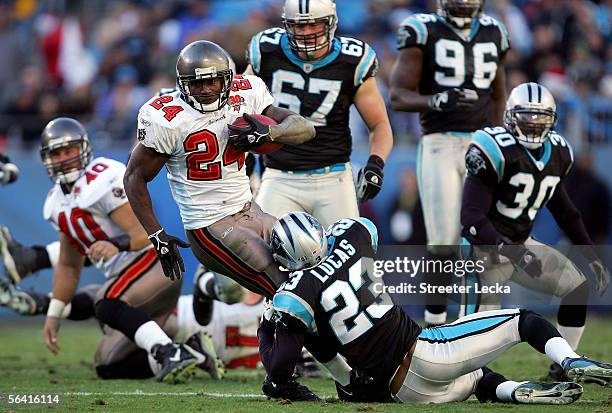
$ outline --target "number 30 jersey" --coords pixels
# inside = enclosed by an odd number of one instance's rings
[[[252,114],[260,114],[275,101],[263,81],[255,76],[241,76],[235,75],[227,104],[217,111],[204,113],[198,111],[183,100],[179,91],[150,99],[141,107],[138,117],[138,139],[141,144],[161,154],[169,157],[166,163],[168,172],[167,176],[174,199],[178,205],[185,229],[192,230],[206,227],[227,216],[239,212],[252,197],[248,178],[244,169],[245,153],[236,150],[233,145],[228,145],[229,131],[227,126],[245,113]]]
[[[378,65],[375,52],[368,44],[356,39],[344,37],[334,37],[330,52],[318,61],[302,61],[290,48],[285,30],[280,28],[272,28],[254,35],[247,49],[247,58],[253,69],[254,73],[261,77],[270,89],[275,99],[275,106],[284,107],[309,119],[316,127],[316,137],[307,142],[299,145],[285,145],[280,150],[264,156],[265,166],[282,170],[306,170],[315,169],[338,163],[348,162],[352,147],[352,140],[349,125],[349,110],[358,89],[367,79],[376,75]]]
[[[110,214],[116,209],[128,203],[123,184],[123,178],[126,167],[120,162],[107,158],[99,157],[90,162],[83,174],[74,184],[70,193],[64,193],[60,185],[56,184],[48,193],[43,210],[43,216],[58,230],[65,234],[76,249],[83,255],[87,255],[87,249],[95,242],[125,234],[126,233],[111,220]],[[111,278],[133,263],[137,257],[152,246],[148,246],[139,251],[126,251],[120,252],[105,262],[94,262],[97,268],[101,270],[107,278]]]
[[[398,30],[397,49],[416,47],[422,50],[423,55],[421,77],[418,90],[422,95],[430,95],[454,88],[465,88],[475,90],[479,96],[478,102],[471,108],[440,112],[432,110],[421,113],[421,124],[424,134],[443,132],[472,132],[487,125],[492,91],[491,85],[495,78],[499,63],[510,48],[505,27],[495,19],[486,15],[475,21],[466,40],[453,27],[437,14],[416,14],[408,17],[401,24]]]
[[[378,294],[373,284],[372,266],[377,244],[377,231],[372,222],[364,218],[339,220],[330,227],[328,241],[329,254],[323,262],[310,270],[293,272],[285,283],[281,285],[273,298],[273,308],[279,321],[295,332],[315,334],[318,338],[344,356],[351,365],[386,383],[392,376],[421,330],[399,306],[392,305],[389,297],[384,294]]]
[[[514,242],[522,243],[530,235],[536,215],[552,197],[557,186],[562,182],[569,172],[573,163],[573,152],[568,142],[556,132],[551,132],[548,138],[537,153],[526,148],[507,130],[503,126],[476,131],[466,154],[466,168],[469,175],[481,181],[483,185],[493,190],[493,201],[487,216],[497,231]],[[476,241],[467,228],[463,228],[463,236],[470,241]]]

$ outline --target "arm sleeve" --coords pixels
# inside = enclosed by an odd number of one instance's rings
[[[294,371],[297,360],[304,344],[304,334],[296,333],[288,329],[280,323],[275,324],[267,320],[263,320],[258,330],[259,345],[261,358],[267,373],[271,380],[277,384],[285,384],[290,381]]]
[[[501,236],[494,227],[491,222],[486,216],[493,202],[493,189],[489,187],[472,175],[468,174],[465,182],[462,200],[461,217],[461,223],[467,233],[471,242],[480,245],[496,245],[501,241]]]
[[[96,207],[104,214],[108,215],[117,208],[129,202],[124,189],[123,178],[126,169],[124,165],[113,165],[112,168],[113,168],[112,172],[115,176],[109,179],[109,185],[102,188],[107,191],[96,203]]]

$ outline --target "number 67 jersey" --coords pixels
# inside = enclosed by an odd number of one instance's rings
[[[537,213],[552,197],[557,186],[562,182],[569,172],[573,163],[573,152],[568,142],[553,130],[538,151],[529,150],[518,142],[516,138],[503,127],[495,127],[477,131],[474,135],[465,157],[468,175],[479,180],[484,186],[493,191],[492,204],[487,216],[497,231],[514,242],[521,243],[529,237]],[[463,236],[472,241],[474,236],[469,233],[469,229],[463,228]]]
[[[346,358],[349,364],[384,382],[390,379],[421,330],[399,307],[392,304],[389,296],[381,293],[374,285],[373,263],[377,245],[377,231],[372,222],[364,218],[338,220],[328,230],[328,256],[317,266],[308,270],[291,272],[289,279],[279,288],[273,299],[274,318],[294,332],[315,334],[321,346],[334,349]]]
[[[178,206],[185,229],[192,230],[206,227],[227,216],[239,212],[252,197],[244,166],[245,153],[235,149],[233,145],[228,145],[229,132],[227,126],[245,113],[252,114],[260,114],[275,101],[263,81],[255,76],[244,76],[234,75],[228,102],[220,109],[213,112],[200,112],[183,100],[179,91],[153,98],[141,107],[138,117],[138,139],[142,145],[168,157],[166,164],[168,172],[167,176],[174,199]]]

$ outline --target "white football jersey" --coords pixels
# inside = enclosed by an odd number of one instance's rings
[[[275,101],[263,81],[258,76],[235,76],[227,105],[217,111],[205,113],[199,112],[182,99],[179,91],[153,98],[141,107],[138,118],[138,138],[141,144],[154,150],[159,153],[169,155],[166,165],[168,172],[167,176],[175,200],[178,204],[184,227],[189,230],[206,227],[227,216],[239,212],[252,197],[244,166],[245,153],[235,150],[233,146],[228,146],[228,126],[243,114],[260,114]]]
[[[194,319],[192,303],[193,295],[184,295],[179,298],[177,305],[177,318],[178,332],[175,338],[176,342],[184,342],[192,335],[199,331],[206,331],[212,336],[216,352],[228,368],[244,367],[251,368],[258,367],[260,362],[257,333],[260,319],[264,309],[264,300],[254,305],[248,305],[243,303],[229,304],[214,300],[213,315],[210,325],[202,326]]]
[[[110,217],[111,212],[128,202],[124,189],[123,178],[126,168],[123,163],[103,157],[99,157],[91,161],[80,178],[75,182],[70,193],[65,194],[58,183],[49,192],[45,201],[43,212],[44,218],[52,223],[55,228],[68,236],[73,246],[77,248],[81,254],[86,255],[86,251],[94,242],[125,234],[123,230],[114,223]],[[101,261],[94,263],[104,274],[108,278],[115,276],[130,264],[143,252],[153,246],[149,246],[140,251],[126,251],[120,252],[105,262]]]

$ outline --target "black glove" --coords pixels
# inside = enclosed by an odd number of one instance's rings
[[[248,153],[245,159],[246,173],[246,174],[249,178],[253,172],[254,172],[257,165],[257,161],[255,157],[252,153]]]
[[[383,170],[385,163],[382,158],[376,155],[370,155],[367,164],[358,172],[357,197],[360,202],[365,202],[375,197],[381,190],[384,175]]]
[[[515,267],[519,268],[532,277],[537,278],[541,276],[542,272],[542,262],[534,253],[521,244],[513,245],[502,241],[498,246],[498,250],[500,254],[508,258]]]
[[[359,370],[353,369],[350,375],[350,382],[346,387],[335,381],[338,396],[340,400],[350,402],[390,402],[392,401],[388,386],[378,386],[374,378]]]
[[[165,276],[172,280],[181,278],[182,274],[185,270],[184,262],[178,249],[178,247],[185,248],[189,247],[190,245],[178,238],[168,234],[162,228],[148,237],[152,243],[160,260]]]
[[[469,89],[464,89],[454,88],[432,95],[429,104],[431,109],[438,111],[445,111],[454,110],[460,108],[468,108],[474,105],[478,100],[478,95],[476,91]]]
[[[610,274],[609,271],[600,259],[597,259],[589,263],[590,270],[595,274],[596,280],[595,289],[599,296],[602,296],[605,292],[608,286],[610,278]]]
[[[248,114],[243,114],[243,119],[248,122],[249,126],[242,126],[228,125],[229,132],[234,132],[234,134],[230,133],[229,141],[239,150],[245,152],[252,148],[259,146],[272,141],[270,135],[270,126],[262,123]]]

